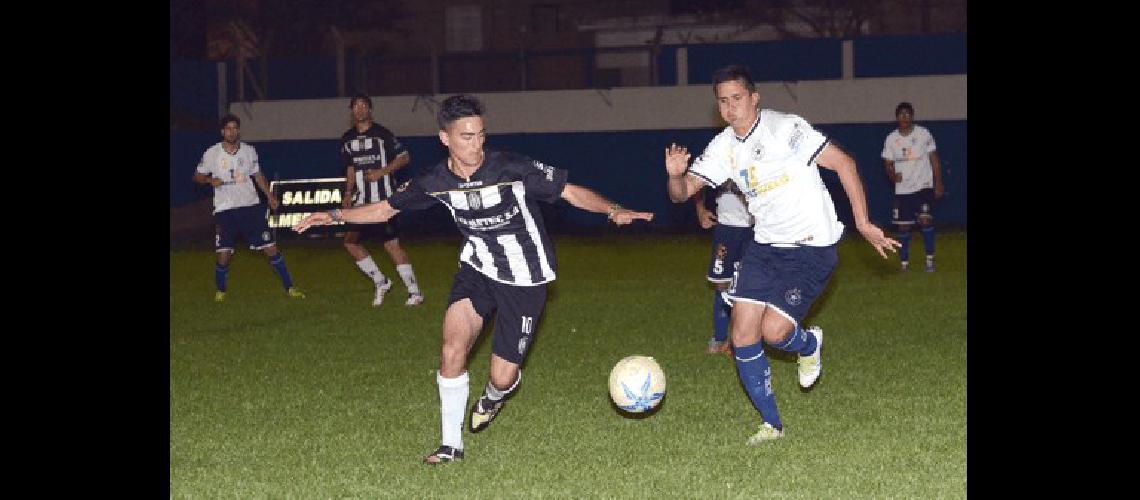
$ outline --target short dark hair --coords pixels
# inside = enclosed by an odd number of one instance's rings
[[[351,98],[349,108],[351,109],[355,104],[359,100],[363,100],[367,105],[369,109],[373,109],[373,104],[370,98],[367,94],[361,92],[356,94]]]
[[[481,102],[476,98],[469,95],[460,94],[449,97],[442,102],[437,115],[437,119],[441,130],[446,130],[447,126],[453,122],[461,118],[476,116],[482,116],[484,113],[484,108]]]
[[[900,102],[896,108],[895,113],[896,117],[903,109],[909,111],[909,114],[913,116],[914,114],[914,109],[910,102]]]
[[[741,80],[745,88],[751,93],[756,92],[755,84],[748,68],[742,65],[730,65],[713,71],[712,77],[715,93],[715,87],[721,83],[728,81]]]
[[[241,126],[241,119],[232,113],[228,113],[220,119],[220,128],[225,128],[227,124],[234,121],[239,129]]]

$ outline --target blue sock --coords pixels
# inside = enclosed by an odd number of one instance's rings
[[[790,332],[785,340],[779,343],[770,345],[778,349],[806,356],[814,353],[817,345],[817,340],[815,335],[809,333],[804,330],[797,324],[792,332]]]
[[[218,291],[225,292],[226,290],[228,271],[228,265],[224,266],[216,263],[215,268],[215,276],[216,286]]]
[[[714,332],[713,336],[714,340],[721,342],[726,341],[728,337],[731,307],[722,299],[720,290],[715,290],[713,294],[713,316]]]
[[[754,406],[760,413],[764,421],[770,424],[777,429],[782,430],[782,423],[779,417],[775,398],[771,385],[771,375],[769,363],[763,351],[763,341],[749,346],[736,346],[735,351],[735,361],[739,376]]]
[[[921,232],[923,237],[927,257],[928,256],[933,256],[935,247],[935,234],[933,226],[929,226],[922,228]]]
[[[279,275],[281,278],[285,289],[287,290],[293,286],[292,283],[291,278],[285,264],[283,255],[280,253],[270,258],[269,262]]]
[[[906,263],[909,259],[909,254],[910,232],[909,231],[905,232],[900,232],[897,237],[898,241],[901,243],[901,247],[899,249],[900,260]]]

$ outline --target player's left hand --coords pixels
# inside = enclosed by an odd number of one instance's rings
[[[276,198],[277,197],[269,197],[268,200],[268,204],[271,210],[275,210],[274,211],[278,208],[279,204]]]
[[[313,226],[327,225],[333,221],[331,215],[327,212],[314,212],[307,216],[291,228],[293,230],[300,233]]]
[[[939,183],[935,185],[934,190],[934,196],[936,200],[941,199],[944,195],[944,189],[941,183]]]
[[[901,247],[901,243],[893,239],[886,236],[880,228],[870,223],[862,225],[857,225],[857,229],[863,236],[876,250],[885,259],[889,258],[884,250],[888,250],[897,254],[897,248]]]
[[[634,211],[623,208],[614,212],[610,219],[617,225],[622,225],[629,224],[638,219],[649,221],[653,220],[654,214],[651,212],[644,212]]]

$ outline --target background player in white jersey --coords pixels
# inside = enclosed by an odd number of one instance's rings
[[[931,213],[933,202],[944,195],[939,158],[934,138],[926,128],[913,123],[914,109],[910,103],[902,102],[896,108],[895,115],[899,127],[887,136],[881,153],[888,178],[894,183],[895,193],[893,212],[893,222],[897,228],[897,237],[902,246],[899,251],[902,271],[908,271],[910,232],[916,220],[921,229],[926,253],[925,272],[934,272],[935,233]]]
[[[727,181],[715,190],[701,189],[693,196],[700,226],[706,230],[715,226],[713,237],[711,257],[707,273],[708,280],[714,284],[713,301],[713,332],[705,351],[712,354],[723,352],[729,353],[728,333],[731,304],[722,297],[722,293],[728,289],[746,242],[751,240],[753,220],[747,209],[743,194],[733,181]],[[713,191],[716,208],[715,213],[706,207],[705,196],[706,191]]]
[[[828,282],[837,263],[836,244],[844,230],[816,165],[835,170],[851,204],[856,228],[884,258],[899,245],[869,221],[863,188],[854,160],[799,116],[759,108],[759,94],[746,67],[731,66],[714,71],[713,81],[720,114],[729,125],[711,141],[699,158],[688,169],[688,149],[674,144],[665,149],[665,165],[668,176],[667,189],[673,202],[681,204],[704,185],[716,187],[731,179],[743,190],[754,221],[754,238],[747,243],[738,271],[726,295],[733,303],[731,334],[738,375],[763,421],[758,431],[747,440],[750,445],[784,436],[771,384],[769,364],[764,355],[762,340],[775,348],[799,354],[799,384],[805,388],[811,387],[821,374],[822,329],[803,330],[799,324]]]
[[[621,226],[637,219],[652,220],[652,213],[627,210],[588,189],[567,182],[568,172],[514,153],[484,150],[485,132],[482,104],[472,96],[456,95],[444,100],[438,113],[440,141],[449,149],[447,158],[401,187],[392,197],[378,204],[311,214],[293,228],[298,231],[337,220],[372,222],[387,220],[402,210],[425,209],[440,201],[447,206],[465,239],[444,320],[440,367],[437,380],[441,409],[441,447],[423,459],[428,464],[446,463],[463,457],[462,423],[469,392],[467,357],[485,322],[494,317],[490,376],[482,394],[471,410],[471,430],[477,432],[485,428],[502,408],[504,398],[516,388],[521,378],[521,365],[531,345],[546,302],[547,284],[555,279],[556,261],[537,201],[553,203],[561,199],[580,209],[609,215],[609,219]]]
[[[342,203],[345,208],[380,202],[392,194],[394,187],[393,173],[409,164],[410,154],[393,133],[373,120],[371,98],[365,94],[357,94],[349,101],[354,125],[342,135],[340,154],[342,163],[346,168],[346,194]],[[343,243],[359,269],[372,280],[375,286],[373,306],[379,307],[393,284],[380,270],[362,243],[363,239],[373,239],[381,241],[385,250],[391,258],[409,293],[405,306],[416,306],[424,301],[408,256],[399,243],[395,220],[371,224],[348,224]]]
[[[193,179],[196,183],[213,186],[213,199],[216,230],[215,244],[217,256],[215,271],[216,288],[215,300],[219,302],[225,301],[229,263],[233,255],[236,237],[239,233],[254,249],[263,250],[273,268],[279,275],[288,296],[301,299],[305,295],[294,287],[282,254],[278,252],[253,183],[266,194],[271,209],[277,209],[277,202],[260,170],[257,154],[253,146],[240,141],[240,118],[228,113],[220,122],[223,141],[207,149],[196,169]]]

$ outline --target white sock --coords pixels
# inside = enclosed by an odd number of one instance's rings
[[[931,254],[926,256],[926,262],[929,263],[933,262],[934,259],[934,255]]]
[[[388,280],[378,268],[371,256],[369,256],[356,262],[357,267],[361,269],[362,272],[372,280],[377,287],[382,285]]]
[[[409,292],[409,294],[421,294],[414,274],[413,267],[409,264],[396,265],[397,271],[401,277]]]
[[[465,410],[469,393],[469,379],[468,372],[464,371],[461,375],[455,378],[444,378],[437,370],[437,382],[441,406],[441,432],[442,436],[441,445],[450,446],[457,449],[463,449],[462,430]]]

